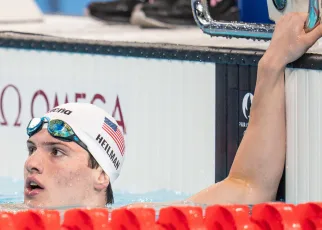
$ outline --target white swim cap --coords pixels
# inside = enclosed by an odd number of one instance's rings
[[[125,147],[124,136],[120,128],[114,118],[102,109],[92,104],[86,103],[66,103],[58,106],[48,112],[45,116],[51,119],[58,119],[62,120],[71,126],[78,138],[87,145],[89,151],[108,176],[109,176],[111,184],[118,178],[123,164]]]

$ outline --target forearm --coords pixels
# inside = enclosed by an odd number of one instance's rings
[[[238,150],[228,178],[234,178],[245,182],[245,186],[257,190],[264,192],[262,194],[265,199],[272,199],[275,195],[283,170],[285,160],[286,142],[285,107],[284,80],[284,68],[276,58],[268,53],[260,61],[258,69],[256,88],[251,109],[249,125]],[[263,199],[259,197],[259,200]]]

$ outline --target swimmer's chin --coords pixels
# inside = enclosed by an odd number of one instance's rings
[[[47,201],[48,202],[43,202],[39,199],[34,199],[36,198],[31,199],[27,199],[25,198],[23,205],[29,209],[52,209],[57,206],[52,205]]]
[[[42,208],[45,207],[44,203],[32,201],[33,200],[28,200],[23,203],[23,204],[30,209]]]

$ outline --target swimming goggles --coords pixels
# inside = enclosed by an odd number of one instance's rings
[[[29,137],[30,137],[39,131],[42,127],[44,123],[48,123],[47,128],[49,134],[56,138],[61,140],[64,141],[73,141],[80,145],[83,148],[88,151],[88,149],[86,145],[80,140],[74,132],[72,128],[65,122],[61,120],[57,119],[50,120],[48,117],[44,117],[40,118],[33,118],[29,123],[27,127],[27,133]]]

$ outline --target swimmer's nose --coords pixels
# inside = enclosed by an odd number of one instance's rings
[[[43,161],[41,157],[41,154],[37,153],[37,151],[36,151],[30,156],[29,156],[25,163],[25,167],[28,172],[31,173],[36,173],[41,174],[43,172],[44,164],[43,166]]]

